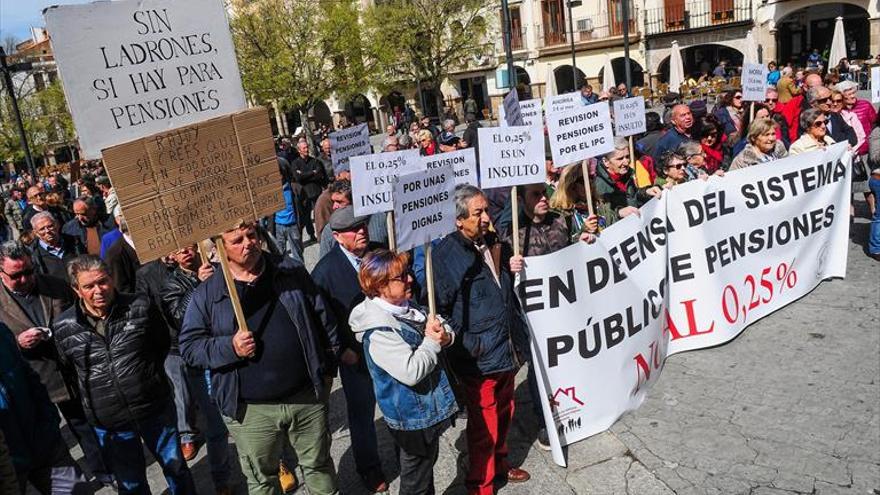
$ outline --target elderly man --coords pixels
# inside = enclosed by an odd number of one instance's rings
[[[315,201],[321,193],[327,181],[323,165],[316,159],[310,156],[307,142],[302,140],[297,143],[298,155],[290,164],[294,181],[302,188],[302,194],[295,194],[299,203],[297,223],[300,235],[304,227],[312,240],[316,240],[314,227],[312,221],[312,211]]]
[[[179,445],[171,390],[162,367],[168,348],[168,335],[158,323],[161,317],[146,296],[117,292],[107,266],[100,258],[84,255],[68,263],[68,275],[79,302],[62,313],[53,324],[54,337],[61,359],[75,371],[87,419],[94,429],[105,458],[112,459],[110,466],[122,493],[145,493],[149,492],[143,446],[147,447],[161,467],[172,494],[195,494],[195,486]]]
[[[323,165],[327,180],[333,180],[335,173],[333,167],[331,155],[331,143],[329,138],[325,138],[320,141],[320,152],[318,159]]]
[[[400,141],[397,135],[388,136],[383,140],[382,147],[383,152],[389,152],[398,151],[400,148]]]
[[[672,107],[671,116],[672,127],[659,139],[654,148],[653,157],[655,163],[661,163],[661,157],[668,151],[674,150],[683,142],[692,139],[691,129],[694,123],[693,116],[690,108],[684,104],[679,104]]]
[[[222,234],[221,239],[228,257],[230,270],[246,321],[247,331],[238,327],[222,273],[217,272],[195,289],[185,314],[179,340],[181,354],[190,366],[210,370],[212,395],[226,421],[229,432],[235,441],[250,495],[280,494],[278,466],[284,437],[288,438],[298,456],[309,492],[316,495],[336,493],[336,475],[330,452],[330,434],[327,421],[329,390],[338,344],[335,323],[306,269],[288,258],[279,259],[262,252],[255,225],[244,223]]]
[[[826,129],[826,134],[836,142],[848,141],[852,147],[857,145],[858,139],[855,130],[849,125],[845,121],[839,113],[832,112],[832,94],[831,90],[823,86],[816,86],[807,91],[806,98],[811,108],[817,109],[825,115]],[[801,135],[808,130],[806,129],[801,129]]]
[[[62,234],[76,240],[78,251],[98,257],[101,253],[101,237],[115,228],[112,218],[106,215],[101,216],[97,205],[92,198],[74,200],[73,206],[74,218],[67,222],[62,228]]]
[[[588,105],[593,104],[598,102],[598,96],[593,91],[593,87],[585,80],[580,89],[581,97],[581,101],[583,105]]]
[[[346,179],[340,179],[332,183],[328,189],[330,196],[332,211],[348,206],[352,205],[352,199],[351,182]],[[377,213],[369,216],[368,227],[369,239],[378,244],[387,244],[388,240],[387,225],[387,216],[383,213]],[[327,255],[337,242],[332,232],[328,223],[321,232],[321,240],[319,252],[319,259]]]
[[[23,215],[26,204],[23,191],[16,187],[11,189],[9,198],[4,205],[4,213],[11,230],[12,239],[16,240],[20,237],[21,233],[25,231],[23,224]]]
[[[61,235],[59,221],[50,212],[44,211],[36,214],[30,220],[33,231],[37,237],[37,241],[32,248],[32,258],[34,267],[39,273],[53,276],[67,281],[66,263],[82,253],[73,239]]]
[[[49,329],[60,314],[73,304],[74,297],[67,283],[62,279],[35,273],[29,251],[22,244],[13,241],[0,245],[0,278],[3,286],[0,292],[0,320],[7,325],[15,336],[23,356],[38,375],[52,403],[56,404],[74,436],[82,448],[90,471],[98,481],[104,484],[109,484],[113,481],[102,459],[95,435],[85,418],[77,389],[73,379],[62,371],[57,353]]]
[[[49,206],[46,200],[46,193],[39,187],[33,186],[28,188],[26,192],[27,204],[22,214],[22,225],[25,231],[30,231],[32,227],[32,218],[40,212],[48,212],[52,214],[61,226],[66,220],[65,215],[57,209]]]
[[[374,421],[376,401],[369,372],[365,364],[362,345],[357,342],[348,322],[352,309],[365,299],[358,281],[359,264],[369,249],[368,217],[354,217],[353,206],[345,206],[334,211],[328,225],[337,244],[318,262],[311,275],[328,304],[339,326],[339,336],[342,349],[340,375],[346,400],[348,421],[356,469],[366,487],[373,493],[388,491],[388,485],[381,467]]]
[[[438,312],[447,318],[458,335],[449,355],[450,364],[462,383],[468,412],[467,439],[470,466],[465,481],[469,494],[490,495],[494,493],[493,484],[496,479],[505,479],[510,482],[523,482],[531,478],[527,471],[509,466],[507,441],[514,410],[514,379],[527,345],[526,323],[513,286],[513,273],[522,270],[522,256],[511,257],[510,246],[499,241],[489,229],[488,201],[482,191],[470,185],[459,185],[455,192],[457,231],[444,238],[435,248],[434,255],[436,298]]]

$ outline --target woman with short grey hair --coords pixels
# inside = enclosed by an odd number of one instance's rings
[[[814,108],[810,108],[802,112],[800,118],[800,128],[805,132],[802,136],[792,144],[789,151],[791,155],[796,155],[810,151],[822,149],[836,142],[831,137],[827,135],[826,118],[825,114],[820,110]]]
[[[729,169],[730,171],[749,167],[761,163],[786,157],[788,154],[782,141],[776,138],[776,124],[770,118],[763,118],[754,120],[750,125],[747,134],[747,144],[743,149],[734,159]]]

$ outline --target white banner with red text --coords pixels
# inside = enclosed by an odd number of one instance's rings
[[[714,346],[730,341],[752,323],[802,297],[827,278],[845,276],[848,246],[851,158],[844,143],[827,149],[754,166],[719,177],[678,185],[640,209],[641,216],[626,217],[602,232],[596,244],[579,243],[546,256],[528,257],[518,291],[531,328],[533,359],[555,463],[566,465],[562,447],[608,429],[623,414],[639,407],[651,385],[657,381],[667,356],[680,352]]]

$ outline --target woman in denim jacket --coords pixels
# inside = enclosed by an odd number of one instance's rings
[[[363,344],[367,366],[372,378],[376,399],[393,438],[400,449],[400,494],[434,494],[433,466],[438,457],[440,437],[458,408],[443,362],[442,348],[451,344],[454,338],[451,328],[434,317],[428,317],[423,310],[410,301],[413,280],[407,269],[409,259],[406,253],[396,254],[381,248],[368,254],[361,263],[359,282],[367,298],[352,310],[349,322],[357,340]]]

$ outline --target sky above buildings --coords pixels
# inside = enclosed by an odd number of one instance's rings
[[[42,14],[43,8],[54,5],[85,3],[91,0],[0,0],[0,41],[11,35],[20,41],[30,38],[30,27],[41,27],[45,25]]]

